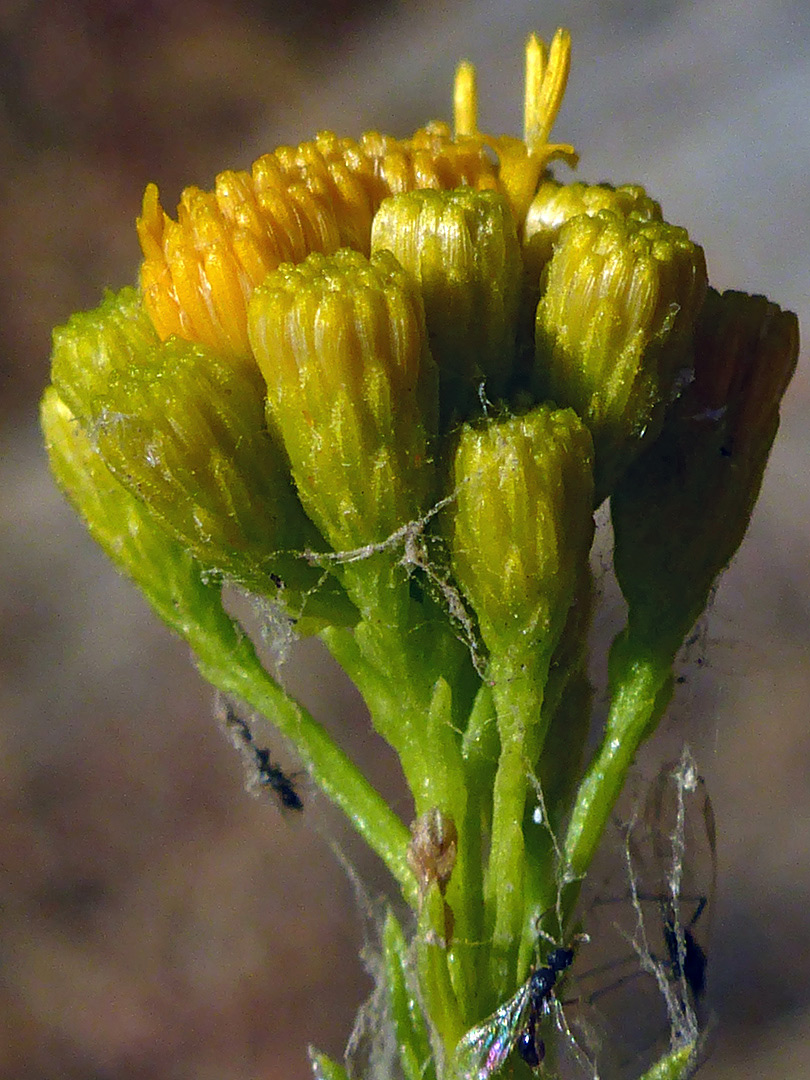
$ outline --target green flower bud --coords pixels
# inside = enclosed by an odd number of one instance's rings
[[[384,200],[374,219],[372,230],[372,251],[389,250],[418,281],[422,295],[431,350],[439,370],[450,408],[444,411],[468,412],[472,399],[477,401],[479,384],[485,380],[487,394],[493,399],[504,395],[514,367],[523,268],[514,220],[506,198],[494,192],[477,192],[469,188],[446,192],[419,190]]]
[[[585,184],[581,182],[565,185],[549,179],[541,184],[528,210],[523,229],[522,242],[523,255],[529,280],[536,283],[544,265],[552,256],[553,248],[562,227],[568,220],[581,214],[593,216],[606,209],[623,218],[632,216],[640,221],[663,221],[660,205],[647,195],[643,187],[636,185]]]
[[[490,651],[502,653],[513,645],[529,650],[541,643],[552,648],[562,631],[593,536],[593,450],[589,432],[571,409],[559,410],[541,405],[525,416],[489,421],[479,426],[463,427],[454,461],[454,477],[457,499],[452,517],[451,549],[454,573],[477,614],[483,638]]]
[[[65,326],[54,328],[51,374],[52,381],[62,399],[81,424],[93,426],[98,412],[104,404],[96,405],[96,399],[103,396],[108,380],[116,373],[137,365],[147,352],[160,342],[144,306],[139,291],[131,286],[117,292],[107,291],[103,303],[93,311],[74,314]]]
[[[248,319],[250,343],[267,383],[269,415],[283,439],[304,508],[336,549],[353,549],[385,539],[405,523],[420,515],[433,497],[434,467],[428,452],[437,409],[436,370],[427,347],[422,304],[414,285],[390,253],[383,252],[370,259],[346,248],[332,256],[312,255],[298,265],[285,264],[270,274],[251,300]]]
[[[537,309],[534,383],[537,396],[574,408],[592,432],[596,455],[596,488],[599,501],[612,490],[616,480],[643,444],[656,438],[684,367],[691,367],[690,341],[693,324],[705,296],[706,272],[702,248],[692,243],[683,229],[660,222],[644,222],[602,210],[596,216],[580,215],[563,225],[548,268],[545,290]]]
[[[217,586],[203,580],[203,568],[163,527],[144,505],[116,480],[86,433],[53,386],[43,393],[39,416],[54,478],[86,525],[93,538],[122,572],[133,580],[166,625],[186,640],[203,625],[207,633],[230,621],[223,610]]]
[[[284,456],[267,429],[259,380],[243,376],[209,349],[176,338],[156,348],[145,368],[114,377],[109,384],[108,412],[97,431],[98,448],[114,473],[156,513],[205,565],[265,594],[276,577],[295,590],[315,588],[322,572],[306,564],[301,552],[324,543],[297,500]]]
[[[797,363],[799,342],[797,317],[760,297],[730,291],[721,295],[710,289],[695,332],[695,378],[667,418],[662,435],[629,469],[611,498],[615,542],[614,559],[617,576],[629,608],[629,634],[639,644],[673,655],[704,608],[715,577],[726,566],[742,541],[758,492],[779,419],[779,404]]]
[[[109,470],[94,445],[53,385],[46,389],[41,405],[41,423],[51,468],[58,484],[85,522],[91,535],[120,570],[128,575],[144,593],[159,615],[174,630],[185,638],[191,611],[203,620],[219,607],[218,592],[201,580],[201,566],[166,531],[145,506],[122,486]]]
[[[283,585],[287,609],[298,614],[303,607],[302,590],[317,590],[324,573],[306,563],[300,551],[324,544],[295,496],[284,455],[266,429],[262,380],[256,368],[237,368],[208,349],[175,338],[163,344],[143,329],[143,314],[131,289],[117,296],[109,295],[99,310],[75,317],[55,335],[53,369],[59,388],[73,398],[84,427],[110,470],[210,572],[225,575],[265,595],[276,596]],[[336,583],[331,581],[317,601],[332,609],[335,620],[343,622],[352,610]]]

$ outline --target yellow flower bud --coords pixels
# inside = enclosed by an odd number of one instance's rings
[[[632,216],[641,221],[663,221],[660,205],[646,194],[643,187],[636,185],[625,185],[614,187],[608,184],[594,184],[576,183],[565,185],[548,179],[539,188],[527,212],[522,234],[523,254],[529,279],[532,284],[538,282],[541,269],[551,257],[554,244],[564,223],[580,214],[596,215],[600,210],[608,210],[620,217]]]
[[[464,398],[478,398],[479,385],[485,381],[487,395],[494,399],[505,393],[515,361],[517,324],[522,285],[522,262],[513,218],[506,199],[495,193],[460,189],[452,192],[416,191],[385,200],[375,216],[372,231],[372,251],[389,250],[418,281],[425,307],[426,323],[431,349],[454,411],[466,413]]]
[[[695,378],[668,416],[661,436],[628,470],[611,499],[615,539],[614,561],[619,582],[628,604],[630,634],[643,645],[674,653],[703,609],[716,576],[726,566],[743,540],[779,420],[779,403],[796,366],[799,345],[797,317],[760,297],[730,291],[721,295],[710,289],[695,332]]]
[[[387,251],[371,258],[345,249],[330,257],[312,255],[301,264],[280,266],[254,294],[249,311],[249,333],[253,352],[267,383],[269,413],[284,441],[302,503],[336,549],[350,549],[381,541],[424,510],[432,495],[434,472],[428,446],[436,426],[437,374],[427,345],[422,302],[411,279]]]
[[[706,268],[702,249],[690,241],[685,230],[665,223],[623,219],[607,210],[594,215],[579,215],[563,225],[547,270],[544,292],[537,309],[534,388],[538,398],[573,407],[591,430],[595,446],[597,498],[601,501],[642,446],[656,437],[685,367],[691,367],[690,340],[694,322],[706,292]]]
[[[477,614],[483,639],[491,651],[503,652],[513,643],[526,650],[541,644],[552,647],[562,630],[593,536],[593,450],[589,432],[571,409],[559,410],[541,405],[526,415],[463,427],[453,465],[457,504],[450,510],[452,563],[455,575]]]

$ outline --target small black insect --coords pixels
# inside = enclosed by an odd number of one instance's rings
[[[539,1022],[549,1013],[552,992],[559,976],[572,965],[575,952],[570,948],[557,948],[547,955],[546,966],[535,969],[529,980],[529,1009],[524,1028],[517,1041],[517,1051],[525,1063],[532,1068],[538,1068],[545,1056],[545,1044],[538,1031]]]
[[[269,750],[257,746],[250,727],[247,722],[235,712],[231,705],[226,703],[222,722],[234,745],[240,752],[247,768],[248,778],[247,785],[249,789],[260,787],[268,788],[274,793],[283,809],[298,811],[303,810],[303,802],[296,788],[293,778],[286,773],[279,764],[272,761]]]
[[[545,1044],[539,1032],[540,1023],[550,1015],[554,1015],[558,1026],[567,1031],[561,1016],[561,1007],[554,994],[559,979],[572,965],[575,955],[574,947],[556,947],[547,954],[545,965],[536,967],[515,994],[494,1013],[465,1035],[456,1047],[450,1069],[453,1080],[489,1080],[497,1074],[514,1050],[531,1069],[539,1069],[545,1057]]]
[[[303,810],[303,803],[296,789],[293,779],[284,772],[281,767],[270,759],[268,750],[255,747],[254,751],[261,784],[270,788],[278,797],[279,801],[284,808],[299,811]]]

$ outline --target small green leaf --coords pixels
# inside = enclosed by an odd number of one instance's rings
[[[690,1043],[671,1052],[663,1057],[649,1070],[638,1080],[685,1080],[692,1076],[695,1066],[696,1043]]]
[[[393,913],[388,911],[383,932],[383,949],[387,975],[391,1012],[396,1032],[401,1064],[407,1080],[435,1080],[435,1069],[433,1065],[429,1034],[417,997],[409,984],[408,966],[411,962],[408,956],[408,948],[401,928]]]
[[[308,1054],[313,1073],[314,1080],[350,1080],[349,1075],[344,1067],[317,1050],[311,1045],[308,1050]]]

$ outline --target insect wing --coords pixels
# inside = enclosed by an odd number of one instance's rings
[[[488,1018],[468,1032],[459,1042],[454,1053],[450,1073],[452,1080],[487,1080],[497,1074],[516,1044],[526,1023],[530,1005],[530,989],[528,982],[519,989],[515,995]]]

